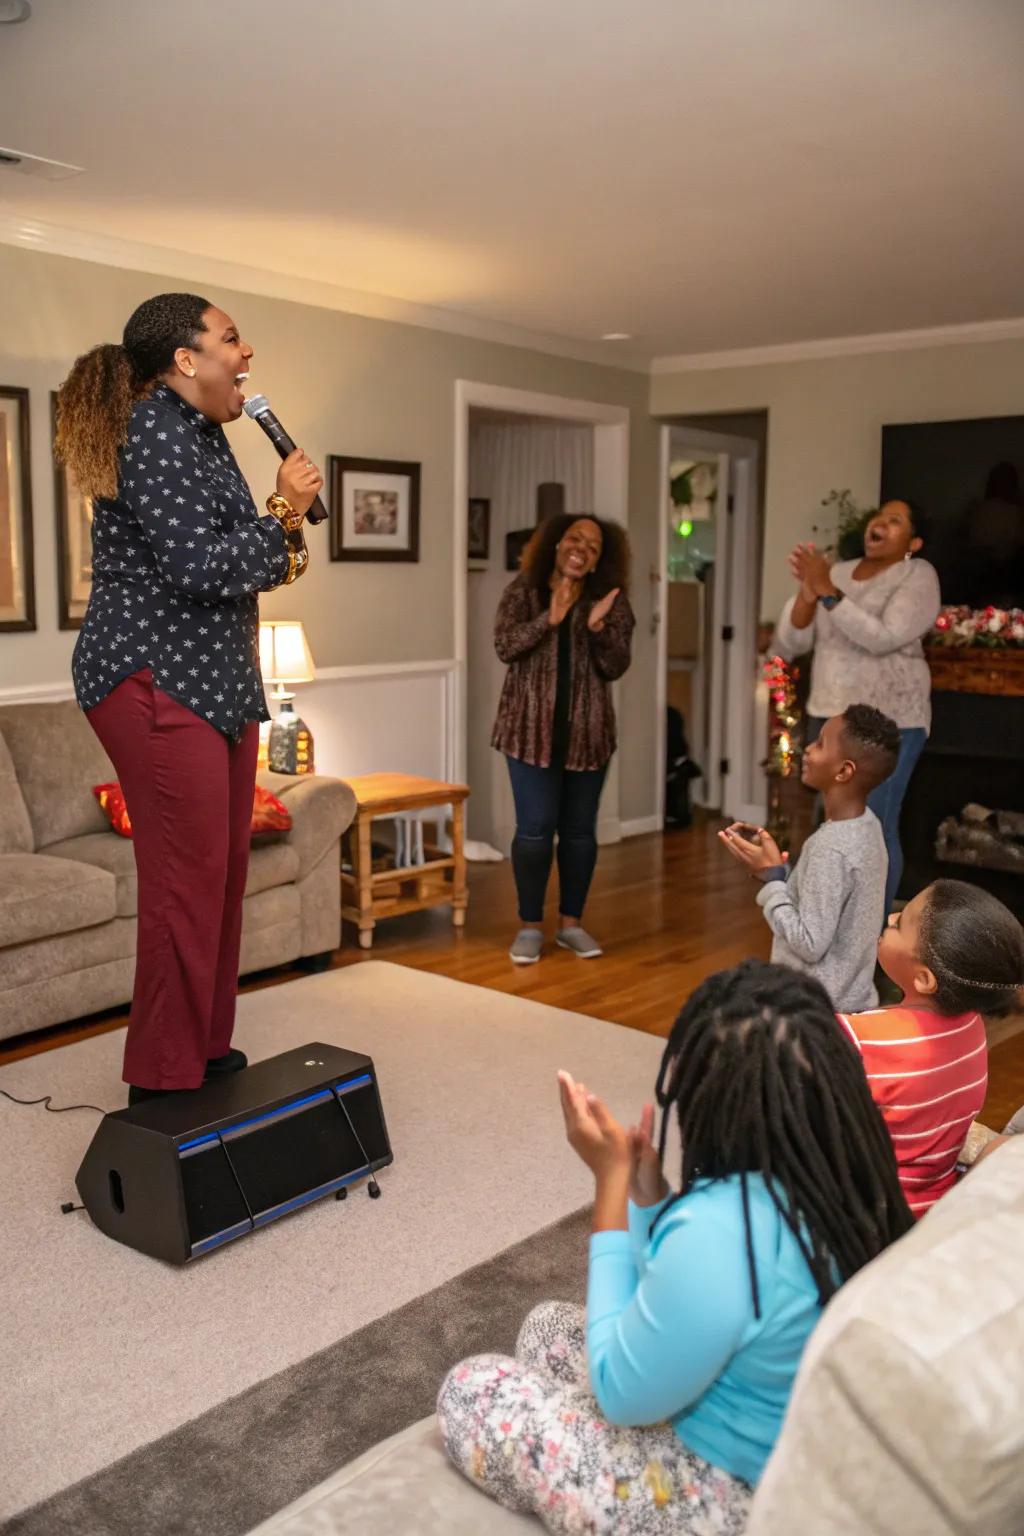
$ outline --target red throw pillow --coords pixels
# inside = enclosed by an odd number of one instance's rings
[[[258,785],[254,788],[254,799],[250,833],[252,840],[262,842],[271,841],[289,831],[292,826],[292,819],[284,804],[267,789]],[[131,823],[122,789],[117,782],[94,786],[93,792],[116,833],[127,838],[132,838]]]
[[[114,831],[123,837],[131,838],[132,831],[123,793],[118,782],[95,785],[92,790],[102,809],[107,816]]]
[[[257,784],[254,790],[254,801],[251,828],[251,841],[268,842],[280,838],[292,828],[292,818],[284,804],[267,789]]]

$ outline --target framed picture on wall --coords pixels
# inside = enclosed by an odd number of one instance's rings
[[[54,457],[55,483],[56,535],[58,572],[59,629],[72,631],[81,627],[92,585],[92,499],[82,494],[69,471]],[[51,396],[51,422],[55,430],[57,396],[55,392]]]
[[[490,510],[491,504],[489,498],[468,498],[468,536],[467,551],[470,567],[474,569],[485,569],[489,561],[490,529]]]
[[[419,553],[420,464],[330,455],[327,460],[330,509],[330,559],[338,561],[365,561],[418,562]]]
[[[36,629],[34,580],[29,411],[29,391],[24,388],[0,385],[0,631],[32,631]]]

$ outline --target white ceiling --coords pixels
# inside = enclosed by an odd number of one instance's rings
[[[35,0],[30,22],[0,29],[0,144],[86,167],[83,177],[49,183],[0,170],[0,210],[72,229],[182,251],[453,311],[473,322],[498,322],[587,344],[609,330],[632,332],[632,343],[605,343],[599,354],[626,360],[1024,316],[1024,3],[1004,0]]]

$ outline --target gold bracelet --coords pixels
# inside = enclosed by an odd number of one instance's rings
[[[273,493],[267,499],[266,505],[268,513],[276,517],[287,532],[291,532],[300,528],[306,514],[297,511],[287,499],[277,493]]]

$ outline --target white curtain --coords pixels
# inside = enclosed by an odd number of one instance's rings
[[[505,534],[536,525],[536,492],[541,483],[561,482],[565,487],[565,509],[570,512],[591,511],[593,491],[594,436],[592,427],[530,421],[498,423],[471,415],[469,441],[469,496],[490,499],[490,539],[486,569],[470,570],[468,578],[468,620],[467,767],[471,793],[468,805],[468,835],[474,840],[487,842],[507,853],[514,826],[514,814],[504,759],[490,747],[490,736],[506,669],[493,652],[494,617],[502,592],[515,573],[505,571]]]

